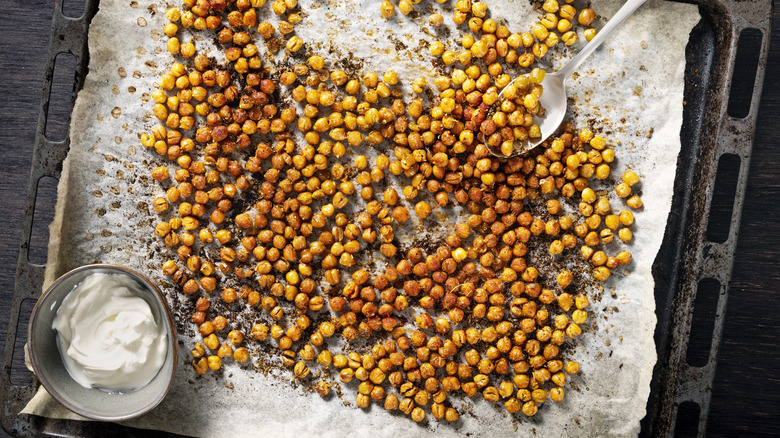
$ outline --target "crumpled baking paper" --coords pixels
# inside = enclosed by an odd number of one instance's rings
[[[180,334],[181,358],[170,393],[158,408],[126,425],[198,436],[425,436],[434,433],[438,436],[635,436],[645,413],[651,375],[656,358],[652,334],[656,323],[651,266],[661,242],[671,202],[681,122],[685,49],[689,32],[700,19],[695,5],[651,0],[630,17],[581,68],[570,82],[570,120],[580,129],[590,122],[614,144],[618,159],[612,174],[617,179],[624,169],[635,169],[642,179],[638,187],[645,207],[636,213],[635,238],[629,246],[634,262],[618,270],[605,285],[600,302],[591,304],[589,326],[594,321],[598,328],[586,330],[569,356],[582,364],[581,373],[570,378],[564,403],[547,402],[535,417],[511,416],[499,405],[486,403],[478,397],[466,401],[459,421],[453,425],[431,419],[421,424],[375,405],[364,411],[354,406],[355,390],[342,384],[343,397],[322,398],[294,384],[289,372],[262,373],[228,364],[224,373],[196,378],[186,353],[193,341],[189,334]],[[62,171],[46,273],[47,284],[74,267],[93,262],[117,263],[141,271],[162,284],[171,284],[158,272],[165,254],[152,232],[156,219],[150,202],[163,191],[149,176],[150,170],[161,163],[160,157],[140,145],[139,136],[157,122],[151,114],[150,93],[174,59],[166,50],[162,29],[167,2],[156,1],[104,0],[89,29],[90,70],[73,112],[71,130],[71,149]],[[299,0],[306,17],[295,29],[311,50],[329,60],[352,57],[362,58],[365,71],[394,69],[408,85],[418,76],[434,77],[435,65],[421,41],[443,40],[453,48],[462,31],[454,28],[448,12],[444,12],[446,29],[433,29],[426,24],[428,14],[442,6],[431,2],[419,3],[417,17],[396,15],[388,21],[381,17],[377,0]],[[491,17],[504,20],[511,31],[526,31],[539,16],[526,0],[489,1]],[[23,412],[54,418],[79,418],[57,404],[42,388]],[[600,27],[622,6],[617,0],[594,0],[591,5],[601,17],[596,23]],[[557,69],[585,42],[580,29],[580,43],[553,58],[547,69]],[[173,287],[166,288],[170,306],[181,300]],[[196,39],[198,50],[209,50],[209,41]],[[272,61],[283,64],[285,56],[279,55]]]

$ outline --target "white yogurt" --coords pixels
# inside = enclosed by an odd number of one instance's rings
[[[155,322],[154,316],[148,303],[138,295],[144,292],[134,280],[123,276],[96,273],[88,276],[67,295],[57,312],[53,325],[58,335],[58,344],[64,364],[75,381],[86,388],[95,387],[109,391],[125,391],[141,388],[152,380],[163,365],[167,351],[166,334],[162,325]]]

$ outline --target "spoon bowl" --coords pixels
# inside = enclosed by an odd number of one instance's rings
[[[534,116],[534,122],[538,124],[542,136],[535,139],[530,139],[523,142],[519,141],[514,141],[514,150],[511,156],[525,155],[542,143],[557,130],[564,118],[567,106],[567,96],[565,86],[565,77],[558,73],[546,74],[541,84],[543,91],[538,103],[547,111],[541,116]],[[491,147],[487,147],[494,155],[501,156],[505,155],[493,152]],[[503,92],[506,88],[499,94],[499,101]]]
[[[545,116],[535,118],[543,136],[533,142],[531,148],[535,147],[539,145],[556,131],[563,121],[567,107],[567,95],[565,83],[567,78],[558,73],[546,74],[541,84],[543,91],[538,103],[546,110]]]
[[[546,74],[541,82],[542,92],[538,102],[544,110],[544,116],[534,116],[534,121],[539,127],[540,137],[522,141],[515,140],[512,154],[506,155],[486,144],[488,151],[495,156],[502,157],[525,156],[555,133],[565,117],[567,109],[567,101],[566,82],[586,58],[590,56],[617,27],[640,6],[647,0],[628,0],[596,36],[575,56],[563,67],[556,72]],[[497,102],[501,102],[503,94],[512,83],[501,89]]]

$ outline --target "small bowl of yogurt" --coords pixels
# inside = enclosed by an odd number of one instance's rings
[[[142,275],[125,267],[107,264],[95,264],[76,268],[56,280],[40,297],[32,312],[28,329],[28,353],[35,373],[42,385],[55,400],[73,412],[87,418],[105,421],[122,421],[142,415],[155,407],[162,401],[171,385],[177,360],[176,337],[173,319],[162,294],[155,284]]]

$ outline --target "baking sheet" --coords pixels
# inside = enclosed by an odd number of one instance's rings
[[[564,404],[546,403],[537,416],[528,421],[506,415],[502,408],[477,401],[455,426],[432,421],[422,426],[374,406],[366,413],[341,403],[354,401],[354,392],[345,387],[344,399],[324,400],[290,384],[287,373],[270,376],[229,368],[225,375],[189,382],[195,377],[185,359],[179,369],[172,393],[160,407],[131,425],[196,435],[226,434],[225,427],[290,434],[328,430],[336,434],[369,430],[371,425],[383,424],[378,435],[434,431],[450,436],[472,432],[509,435],[516,429],[543,436],[572,435],[636,435],[644,410],[654,357],[652,333],[655,322],[650,266],[660,243],[669,207],[679,142],[685,43],[690,28],[699,20],[694,6],[652,1],[639,10],[581,69],[571,83],[574,123],[581,128],[590,119],[611,138],[618,140],[618,163],[612,175],[620,175],[623,168],[634,168],[642,177],[641,189],[645,208],[636,215],[638,223],[631,248],[635,264],[608,282],[596,318],[598,329],[583,334],[572,357],[582,364],[583,372],[572,380],[580,390],[569,390]],[[173,60],[165,51],[161,31],[165,4],[105,1],[93,22],[90,37],[90,71],[74,111],[71,133],[72,149],[63,171],[47,269],[47,282],[75,266],[96,261],[119,263],[157,277],[161,263],[153,233],[155,217],[148,206],[161,190],[147,175],[158,159],[139,145],[138,134],[152,126],[149,99],[155,81]],[[434,75],[433,59],[419,48],[420,40],[432,38],[423,31],[426,14],[414,19],[396,14],[396,20],[385,22],[377,11],[361,15],[361,4],[339,1],[302,3],[307,15],[298,35],[324,56],[332,49],[363,58],[364,68],[381,72],[389,62],[409,82],[421,74]],[[510,30],[525,30],[537,16],[526,3],[516,0],[490,6],[493,17],[507,18]],[[63,415],[42,392],[25,411],[56,417]],[[619,2],[593,2],[597,12],[607,18],[619,8]],[[179,298],[171,288],[169,298],[173,305]],[[566,53],[554,62],[554,69],[566,58]],[[185,346],[192,345],[188,336],[181,336]],[[370,0],[365,10],[379,9]]]

